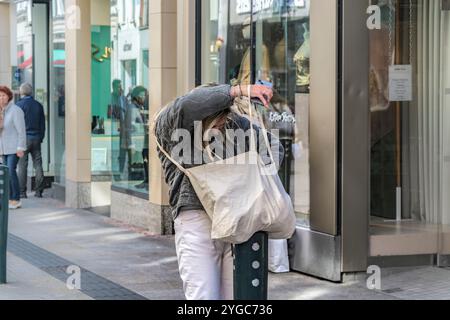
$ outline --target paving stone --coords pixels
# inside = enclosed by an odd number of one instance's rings
[[[125,226],[119,227],[106,217],[96,215],[86,211],[67,209],[59,202],[47,198],[42,201],[30,198],[23,201],[24,208],[10,215],[10,228],[11,238],[8,267],[9,285],[0,286],[0,299],[60,299],[137,300],[148,299],[161,300],[184,299],[181,281],[179,275],[173,236],[153,237],[138,233],[134,230]],[[321,280],[297,273],[277,274],[269,274],[269,299],[276,299],[368,300],[429,299],[450,299],[450,269],[428,268],[400,268],[382,269],[382,290],[392,289],[390,293],[366,289],[365,277],[356,277],[354,281],[342,285]],[[65,283],[69,275],[65,271],[70,264],[81,267],[81,282],[82,290],[68,290]]]
[[[41,248],[23,239],[12,234],[9,234],[8,241],[8,251],[26,261],[50,275],[59,280],[65,283],[68,278],[69,274],[66,273],[67,268],[75,264]],[[97,298],[118,297],[125,295],[130,296],[135,296],[135,298],[142,298],[141,296],[121,286],[99,276],[83,268],[80,268],[81,274],[81,292],[95,299]],[[97,284],[101,282],[109,283],[112,288],[111,290],[99,289]],[[83,286],[83,278],[86,282],[86,286]],[[28,254],[27,251],[32,251],[33,255]],[[34,258],[35,254],[39,256],[39,258]],[[25,246],[28,250],[23,250]]]

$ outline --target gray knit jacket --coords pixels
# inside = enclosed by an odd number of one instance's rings
[[[4,121],[4,127],[0,131],[0,155],[10,155],[15,154],[19,151],[26,151],[26,128],[24,112],[16,105],[11,101],[7,106],[5,110]]]
[[[220,85],[212,87],[200,87],[177,99],[172,102],[161,112],[155,124],[155,133],[158,140],[162,147],[170,154],[179,141],[172,141],[172,134],[174,130],[182,128],[188,130],[193,138],[194,136],[194,122],[203,120],[208,117],[231,107],[233,103],[233,99],[230,94],[230,85]],[[173,217],[176,219],[181,209],[188,210],[202,210],[204,209],[193,188],[188,178],[159,150],[159,156],[163,169],[166,181],[169,187],[169,201],[173,211]],[[250,128],[250,121],[247,119],[236,114],[232,114],[231,118],[226,124],[226,129],[242,129],[245,131]],[[280,147],[274,153],[274,157],[278,157],[281,164],[284,154],[283,148],[274,135],[268,135],[272,145],[277,145]],[[261,156],[266,163],[270,161],[266,152],[261,152]],[[190,168],[197,165],[192,164],[181,164],[186,168]],[[248,151],[249,145],[247,141],[244,151]],[[258,142],[258,150],[264,151],[264,147],[259,148],[259,140]],[[259,128],[255,127],[258,136],[259,138]],[[266,153],[266,158],[262,155]]]

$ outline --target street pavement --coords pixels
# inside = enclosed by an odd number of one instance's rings
[[[49,198],[39,199],[30,198],[23,201],[24,207],[19,210],[10,212],[8,255],[8,284],[0,286],[0,299],[51,300],[107,300],[117,299],[184,300],[181,281],[179,277],[173,236],[163,236],[150,234],[145,230],[131,226],[91,212],[66,208],[63,203]],[[358,276],[351,280],[338,284],[311,277],[295,272],[269,275],[269,299],[276,300],[385,300],[408,299],[450,299],[450,270],[428,267],[413,268],[397,268],[382,270],[382,290],[369,290],[366,285],[365,275]]]

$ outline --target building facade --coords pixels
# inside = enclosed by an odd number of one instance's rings
[[[447,111],[450,82],[450,8],[445,0],[148,0],[19,0],[0,2],[0,39],[5,45],[0,53],[0,80],[16,89],[24,80],[34,83],[36,98],[45,105],[48,127],[44,160],[46,174],[52,182],[53,195],[64,200],[67,206],[88,209],[127,223],[145,228],[156,234],[168,234],[173,232],[167,192],[153,138],[149,131],[149,121],[162,106],[200,84],[211,82],[235,84],[270,83],[277,92],[266,116],[267,127],[278,129],[287,154],[279,173],[292,199],[298,219],[297,231],[290,242],[291,269],[334,281],[341,281],[346,273],[364,272],[369,265],[448,264],[450,255],[450,213],[447,194],[450,184]]]

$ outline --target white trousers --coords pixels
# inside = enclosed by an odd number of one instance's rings
[[[182,211],[174,221],[176,249],[179,267],[179,271],[183,284],[184,292],[187,300],[233,300],[233,261],[231,244],[219,241],[213,241],[210,236],[211,230],[211,221],[205,212],[201,210],[192,210],[190,211]]]

